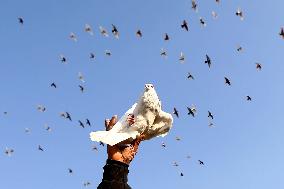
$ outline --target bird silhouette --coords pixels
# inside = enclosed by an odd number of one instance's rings
[[[187,32],[189,29],[188,24],[185,19],[184,21],[183,19],[183,24],[182,22],[181,28],[185,29]]]
[[[116,26],[112,24],[112,32],[116,39],[117,38],[118,40],[119,36],[119,33]]]
[[[78,120],[79,123],[82,128],[85,128],[85,126],[82,121]]]
[[[191,107],[187,107],[188,113],[188,115],[192,115],[194,118],[195,116],[196,109],[193,107],[189,108]]]
[[[227,85],[231,86],[231,81],[226,77],[224,77],[225,81],[225,84],[229,84]]]
[[[194,78],[192,74],[188,72],[188,74],[187,78],[190,79],[194,80]]]
[[[252,99],[248,94],[246,97],[247,101],[252,101]]]
[[[284,28],[282,26],[279,34],[282,38],[283,40],[284,38]]]
[[[213,115],[209,110],[208,112],[208,117],[212,119],[214,119]]]
[[[18,21],[22,26],[24,24],[24,20],[23,17],[18,17]]]
[[[177,118],[179,118],[179,114],[176,108],[174,106],[174,110],[173,114],[177,116]]]
[[[86,119],[86,125],[87,125],[91,126],[91,124],[89,120],[90,119]]]
[[[261,70],[262,69],[262,65],[260,63],[256,63],[256,68],[257,70]]]
[[[208,64],[209,69],[211,66],[211,61],[210,57],[206,54],[206,57],[205,64]]]
[[[141,30],[139,30],[136,32],[136,36],[140,38],[142,37],[142,33]]]
[[[200,160],[198,160],[198,161],[200,165],[204,165],[204,162]]]
[[[44,150],[41,146],[40,144],[38,147],[39,152],[40,151],[44,151]]]
[[[164,40],[167,41],[170,39],[167,33],[165,33]]]
[[[49,86],[56,88],[57,88],[56,84],[54,82]]]
[[[80,90],[83,94],[84,90],[84,87],[81,85],[79,85]]]

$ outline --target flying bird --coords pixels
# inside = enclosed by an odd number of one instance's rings
[[[195,11],[197,12],[197,4],[195,0],[193,0],[191,1],[192,7],[191,8]]]
[[[212,119],[214,119],[213,115],[209,110],[208,112],[208,117]]]
[[[237,51],[240,52],[244,49],[240,46],[238,46]]]
[[[37,110],[41,112],[45,112],[46,110],[46,108],[42,105],[38,105],[37,108]]]
[[[178,166],[179,166],[177,162],[173,162],[173,166],[177,167]]]
[[[165,33],[164,40],[167,41],[170,39],[167,33]]]
[[[112,32],[115,38],[119,39],[119,33],[116,26],[112,24]]]
[[[105,53],[106,56],[111,56],[111,51],[110,50],[106,50]]]
[[[166,144],[164,142],[160,145],[165,148],[166,146]]]
[[[166,49],[165,51],[162,47],[160,55],[166,58],[167,56],[167,54]]]
[[[180,55],[179,59],[180,63],[184,63],[185,59],[185,54],[184,56],[183,52],[181,52]]]
[[[208,126],[208,127],[213,128],[214,126],[212,122],[210,122]]]
[[[201,26],[205,27],[206,25],[206,24],[205,20],[201,17],[199,19]]]
[[[231,81],[226,77],[224,77],[225,81],[225,84],[229,85],[230,87],[231,85]]]
[[[8,148],[6,146],[5,153],[7,156],[11,156],[14,152],[14,149]]]
[[[179,118],[179,114],[177,109],[174,107],[174,112],[172,113],[178,117],[176,118]]]
[[[66,114],[66,119],[70,119],[68,120],[72,121],[71,116],[69,113],[70,112],[65,112]]]
[[[85,128],[85,126],[82,121],[78,120],[79,123],[82,128]]]
[[[44,125],[46,126],[44,126],[47,131],[50,132],[52,131],[51,127],[46,124]]]
[[[180,141],[182,139],[179,137],[177,135],[175,139],[178,141]]]
[[[71,174],[73,173],[73,170],[70,168],[68,168],[68,173]]]
[[[39,152],[40,151],[44,151],[42,147],[41,146],[40,144],[38,147]]]
[[[210,57],[206,54],[206,57],[205,64],[208,64],[209,69],[211,66],[211,61]]]
[[[61,62],[63,63],[67,63],[67,60],[65,56],[61,54],[60,57]]]
[[[183,19],[183,24],[182,22],[181,28],[185,29],[187,32],[189,29],[188,24],[185,19],[184,21]]]
[[[53,82],[50,86],[56,88],[57,88],[57,85]]]
[[[25,128],[25,133],[30,133],[30,129],[29,128]]]
[[[262,69],[262,65],[260,63],[256,63],[256,68],[257,70],[261,70]]]
[[[142,37],[142,33],[141,30],[139,30],[136,32],[136,36],[140,38]]]
[[[194,80],[194,78],[192,74],[188,72],[188,74],[187,78],[190,79]]]
[[[198,160],[198,161],[200,165],[204,165],[204,162],[200,160]]]
[[[93,151],[98,151],[98,149],[96,145],[93,145],[92,148]]]
[[[95,54],[94,53],[90,53],[90,59],[95,59]]]
[[[18,21],[22,26],[24,24],[24,20],[23,17],[18,17]]]
[[[99,26],[100,33],[105,37],[108,37],[109,36],[107,30],[101,26]]]
[[[88,34],[93,35],[94,34],[92,29],[90,25],[89,24],[85,24],[85,29],[84,27],[85,32],[90,33]]]
[[[77,42],[77,38],[75,34],[72,32],[71,32],[69,36],[70,39],[76,42]]]
[[[84,87],[81,85],[79,85],[80,90],[83,94],[84,90]]]
[[[184,175],[181,171],[180,176],[184,176]]]
[[[83,183],[83,186],[86,187],[90,186],[92,184],[88,181],[87,181]]]
[[[279,34],[282,38],[283,40],[284,38],[284,28],[282,26]]]
[[[99,146],[100,145],[104,146],[104,143],[103,142],[100,142]]]
[[[247,101],[252,101],[252,99],[248,94],[246,97]]]
[[[188,113],[188,115],[193,115],[191,116],[195,117],[196,110],[195,106],[191,106],[193,107],[187,107]]]
[[[235,14],[237,15],[235,16],[239,16],[242,21],[244,18],[243,12],[242,12],[240,8],[238,8]]]
[[[91,124],[89,120],[90,119],[86,119],[86,125],[87,125],[91,126]]]

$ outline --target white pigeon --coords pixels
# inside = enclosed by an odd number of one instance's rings
[[[110,131],[99,131],[90,133],[90,137],[92,141],[103,142],[112,146],[123,141],[129,142],[144,133],[144,139],[147,140],[157,136],[164,136],[168,133],[172,126],[173,118],[171,114],[162,111],[161,106],[161,102],[152,84],[145,84],[145,88],[143,93],[139,99],[120,119],[113,127]],[[135,123],[130,126],[127,120],[129,114],[134,115]]]

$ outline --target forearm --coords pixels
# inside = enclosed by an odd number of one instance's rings
[[[131,189],[131,187],[127,184],[128,178],[128,174],[129,170],[128,169],[129,165],[119,161],[108,159],[107,158],[106,164],[103,169],[104,169],[103,177],[102,181],[98,187],[98,189]]]

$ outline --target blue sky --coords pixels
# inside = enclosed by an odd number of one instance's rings
[[[180,111],[180,118],[175,118],[173,127],[168,136],[143,142],[135,159],[130,165],[129,183],[134,189],[155,188],[192,188],[199,189],[210,188],[223,189],[280,188],[283,184],[283,171],[284,145],[282,112],[284,89],[281,81],[284,69],[283,62],[284,42],[278,34],[283,23],[283,1],[276,0],[271,3],[264,1],[223,1],[218,5],[214,0],[206,1],[198,0],[198,12],[192,11],[190,0],[170,1],[130,1],[99,0],[39,1],[33,0],[19,1],[0,1],[0,78],[1,82],[0,105],[0,150],[4,152],[0,156],[0,188],[18,189],[36,189],[83,188],[83,182],[89,181],[93,184],[89,188],[96,188],[102,177],[102,169],[106,159],[106,149],[89,140],[89,132],[103,129],[104,119],[116,114],[121,115],[135,102],[141,93],[145,83],[153,83],[161,99],[165,111],[172,112],[174,106]],[[106,39],[99,32],[99,26],[105,27],[110,34],[112,24],[116,25],[120,33],[119,41],[111,35]],[[85,91],[82,95],[79,88],[78,72],[82,72],[85,78]],[[194,118],[188,117],[186,106],[196,105],[198,115]],[[78,120],[84,121],[88,117],[93,125],[84,129],[79,127]],[[214,114],[214,128],[209,128],[207,114],[208,109]],[[69,111],[73,119],[72,123],[62,118],[58,114],[63,111]],[[239,6],[243,11],[245,17],[242,22],[234,13]],[[213,59],[211,70],[204,63],[206,53]],[[189,32],[182,30],[179,26],[185,18],[189,24]],[[84,31],[85,24],[91,25],[94,31],[93,37]],[[16,151],[9,157],[4,154],[6,146]],[[180,51],[186,55],[184,65],[178,62]],[[199,16],[204,18],[208,25],[204,28],[199,25]],[[168,51],[167,60],[160,56],[161,47]],[[76,34],[78,41],[74,42],[68,38],[71,31]],[[67,57],[68,64],[64,65],[60,61],[60,53]],[[46,112],[38,112],[36,108],[39,103],[46,107]],[[224,77],[230,78],[232,83],[231,87],[224,85]],[[140,28],[144,36],[140,40],[134,34]],[[255,62],[260,62],[264,68],[260,71],[256,71]],[[187,72],[191,72],[196,80],[186,80]],[[211,10],[218,13],[218,19],[214,20],[211,15]],[[113,56],[108,57],[103,54],[107,49],[111,50]],[[170,41],[163,41],[164,32],[170,35]],[[18,23],[17,17],[24,17],[24,26]],[[45,123],[53,129],[50,133],[44,129]],[[252,103],[245,100],[246,94],[252,96]],[[95,60],[90,60],[89,56],[92,51],[96,55]],[[59,88],[54,89],[49,86],[54,81]],[[243,46],[243,52],[237,52],[237,45]],[[73,168],[74,175],[68,175],[68,168]],[[94,144],[98,147],[98,152],[90,150]],[[36,150],[39,144],[44,148],[44,152]],[[205,162],[204,167],[198,164],[199,159]],[[31,133],[25,133],[25,127],[30,128]],[[174,161],[178,162],[178,167],[171,166]],[[160,146],[163,141],[166,145],[165,149]],[[176,136],[180,137],[182,141],[175,141]],[[180,172],[184,172],[184,177],[180,177]]]

